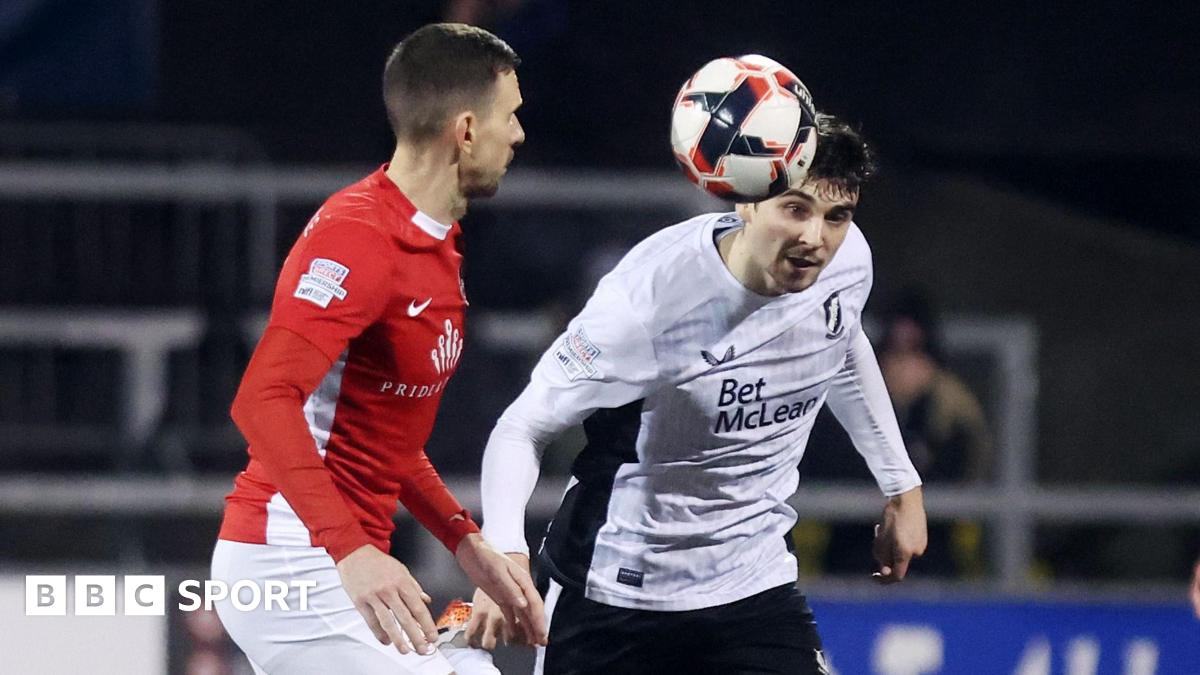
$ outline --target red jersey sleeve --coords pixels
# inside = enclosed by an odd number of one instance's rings
[[[303,413],[303,404],[353,339],[379,318],[387,306],[393,268],[386,236],[368,223],[351,217],[320,215],[304,233],[290,253],[281,270],[267,329],[246,371],[231,412],[236,424],[249,442],[250,451],[314,537],[337,560],[372,541],[348,507],[316,449]]]
[[[414,458],[402,477],[400,499],[405,508],[454,555],[461,540],[468,534],[479,532],[478,526],[445,485],[425,453],[421,452]]]
[[[332,362],[336,361],[349,342],[380,317],[388,304],[394,265],[389,253],[391,248],[384,235],[370,224],[347,217],[322,217],[301,236],[285,262],[276,288],[269,326],[286,328],[318,348]]]
[[[273,326],[267,329],[248,366],[231,409],[233,420],[248,441],[251,456],[262,465],[267,475],[315,538],[318,545],[324,546],[336,562],[372,541],[347,505],[316,449],[303,414],[303,404],[331,367],[330,360],[305,339],[285,328]]]

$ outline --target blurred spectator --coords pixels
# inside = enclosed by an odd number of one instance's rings
[[[926,295],[913,289],[905,289],[885,317],[881,339],[878,343],[880,364],[910,457],[926,484],[963,483],[982,484],[991,478],[992,444],[980,403],[959,377],[946,368],[939,333],[936,313]],[[982,528],[977,522],[959,520],[951,522],[931,522],[929,526],[929,547],[920,567],[928,572],[965,577],[977,577],[983,575]]]
[[[992,445],[980,403],[963,382],[945,367],[939,339],[936,316],[928,299],[921,292],[906,290],[885,319],[882,339],[877,343],[881,367],[910,456],[925,481],[981,483],[990,480]]]
[[[944,484],[981,484],[992,480],[992,442],[979,401],[959,377],[948,370],[942,349],[936,312],[925,294],[906,288],[884,313],[877,340],[873,339],[905,443],[914,464],[931,491]],[[832,523],[802,518],[792,532],[801,573],[812,575],[824,572],[857,574],[870,568],[870,551],[861,542],[870,540],[870,523]],[[913,565],[917,573],[975,579],[985,573],[982,526],[974,521],[961,520],[949,522],[930,521],[927,553]],[[866,479],[851,443],[831,416],[823,410],[812,432],[811,451],[800,468],[807,479],[840,481]]]

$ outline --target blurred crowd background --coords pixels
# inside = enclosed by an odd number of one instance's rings
[[[762,52],[791,67],[810,88],[819,107],[857,123],[878,148],[884,172],[864,190],[857,220],[873,246],[876,274],[869,326],[913,458],[925,478],[932,522],[930,552],[912,574],[931,583],[1021,594],[1056,588],[1132,588],[1148,597],[1182,585],[1200,549],[1200,262],[1197,9],[1122,2],[655,2],[563,0],[365,0],[351,3],[160,0],[5,0],[0,6],[0,536],[0,569],[16,575],[72,565],[204,575],[229,480],[246,462],[243,443],[227,410],[261,326],[281,258],[323,197],[387,160],[392,146],[379,91],[383,60],[400,37],[426,22],[455,19],[488,27],[517,49],[527,138],[496,201],[475,203],[465,219],[469,341],[427,452],[468,502],[476,498],[480,454],[494,419],[523,386],[533,361],[624,250],[654,230],[699,212],[725,208],[688,185],[673,168],[666,133],[675,91],[694,69],[715,56]],[[870,570],[871,478],[831,417],[822,416],[802,468],[798,557],[809,585],[853,583]],[[174,619],[169,654],[174,672],[223,672],[219,630],[199,615]],[[441,598],[467,593],[403,515],[393,549],[401,559],[419,559]],[[548,473],[564,476],[580,439],[568,436],[549,454]]]

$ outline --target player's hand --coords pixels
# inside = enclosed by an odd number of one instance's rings
[[[354,551],[336,564],[344,588],[376,637],[383,644],[392,644],[402,655],[413,651],[422,654],[434,653],[437,630],[427,606],[431,601],[404,564],[369,544]]]
[[[466,536],[458,546],[456,557],[461,567],[473,583],[497,605],[511,633],[523,630],[527,644],[545,645],[547,629],[542,600],[536,591],[528,570],[493,548],[477,532]]]
[[[504,616],[500,608],[484,591],[477,589],[474,595],[472,613],[466,629],[466,637],[470,646],[491,651],[499,644],[512,644],[531,645],[536,644],[536,637],[527,625],[511,626]],[[529,570],[529,556],[513,553],[507,555],[524,570]]]
[[[472,602],[472,612],[466,628],[466,638],[470,647],[493,651],[498,644],[507,644],[513,637],[508,623],[498,605],[481,589],[476,589]]]
[[[885,584],[895,583],[904,579],[911,559],[923,554],[927,545],[927,526],[921,487],[909,491],[891,498],[884,508],[882,522],[876,525],[873,552],[880,569],[871,576],[878,581]]]
[[[1189,595],[1196,617],[1200,620],[1200,560],[1197,560],[1193,571],[1193,575],[1189,591]]]

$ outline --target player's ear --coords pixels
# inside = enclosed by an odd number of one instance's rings
[[[474,112],[468,110],[462,112],[455,116],[453,124],[454,137],[459,150],[463,153],[470,154],[474,145],[478,120]]]

